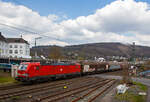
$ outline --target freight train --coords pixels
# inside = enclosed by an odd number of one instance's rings
[[[15,79],[22,82],[31,82],[43,80],[47,80],[54,79],[62,77],[67,78],[67,77],[76,76],[80,76],[88,74],[93,74],[103,72],[105,72],[119,70],[122,68],[120,65],[116,65],[119,67],[110,67],[112,66],[108,64],[110,63],[103,62],[99,63],[67,63],[43,63],[45,64],[38,62],[24,62],[23,64],[22,62],[16,71],[18,71],[13,73],[17,73],[17,75]]]

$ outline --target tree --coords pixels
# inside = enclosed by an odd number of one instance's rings
[[[127,61],[124,61],[122,66],[123,68],[122,72],[123,70],[123,75],[122,79],[123,83],[130,84],[132,82],[131,79],[130,75],[129,74],[129,67],[130,67]]]
[[[51,58],[49,59],[57,60],[62,58],[61,49],[57,46],[53,46],[50,51],[49,57]]]

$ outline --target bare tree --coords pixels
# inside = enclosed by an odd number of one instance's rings
[[[123,68],[122,72],[123,70],[123,75],[122,79],[123,83],[130,84],[132,82],[131,79],[131,78],[129,74],[129,68],[130,66],[127,61],[124,61],[122,66]]]
[[[50,51],[49,57],[54,60],[57,60],[62,58],[61,49],[59,47],[55,46],[53,46]]]

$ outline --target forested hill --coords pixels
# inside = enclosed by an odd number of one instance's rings
[[[49,56],[52,51],[54,47],[57,47],[61,53],[63,55],[61,56],[66,56],[66,57],[71,55],[72,54],[76,54],[74,55],[83,57],[90,58],[97,56],[97,57],[114,56],[124,56],[128,57],[133,55],[133,46],[128,44],[116,43],[93,43],[89,44],[74,45],[62,47],[58,46],[39,46],[35,48],[36,47],[31,48],[31,55],[33,55],[35,50],[39,53],[37,54],[40,55]],[[150,47],[144,46],[137,46],[136,44],[135,49],[135,56],[140,57],[150,57]]]

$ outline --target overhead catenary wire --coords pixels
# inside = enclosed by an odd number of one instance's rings
[[[14,23],[13,26],[12,25],[8,25],[8,24],[0,23],[0,25],[9,27],[10,28],[14,29],[22,32],[26,32],[27,33],[38,35],[43,37],[50,38],[50,39],[54,39],[59,41],[64,41],[57,38],[54,38],[54,37],[50,37],[51,36],[43,35],[49,33],[49,32],[46,32],[46,33],[38,33],[34,31],[36,29],[33,29],[26,26],[19,25],[19,26],[22,26],[23,28],[31,29],[31,30],[26,30],[26,29],[24,29],[14,26]],[[25,5],[19,1],[16,0],[11,0],[14,1],[14,3],[20,4],[19,5]],[[32,30],[32,31],[31,30]],[[39,32],[39,31],[38,32]]]
[[[2,23],[0,23],[0,25],[8,27],[19,31],[24,32],[31,34],[38,35],[42,37],[44,37],[57,40],[60,41],[64,41],[62,40],[61,40],[57,38],[51,37],[43,34],[47,34],[51,32],[41,33],[36,33],[38,32],[28,30],[14,26]],[[29,28],[29,27],[28,26],[28,28]]]
[[[52,32],[41,33],[40,31],[40,34],[38,30],[38,34],[36,31],[35,33],[35,29],[27,27],[28,26],[18,25],[16,26],[21,26],[22,28],[14,26],[15,25],[17,24],[11,24],[11,25],[0,23],[0,25],[6,26],[13,29],[20,31],[23,33],[24,32],[32,34],[38,35],[42,37],[50,38],[50,39],[59,41],[64,42],[64,41],[58,38],[53,37],[45,35],[46,34],[50,33]],[[16,4],[21,5],[25,5],[23,3],[17,0],[10,0],[12,1]],[[24,28],[30,29],[31,30],[21,29]],[[13,25],[13,26],[12,27],[12,25]]]
[[[12,23],[10,24],[16,27],[17,28],[21,28],[19,27],[27,29],[31,31],[34,31],[42,33],[41,31],[37,31],[37,29],[34,29],[24,25],[16,24]],[[5,23],[5,25],[6,25],[6,24]]]
[[[36,34],[36,32],[34,32],[20,28],[14,26],[1,23],[0,24],[1,25],[6,26],[10,28],[14,28],[13,29],[25,32],[29,33]]]

